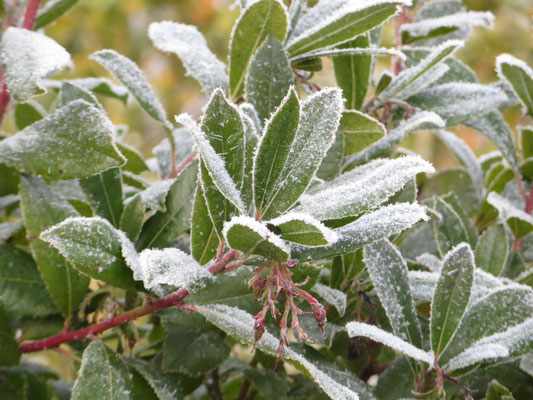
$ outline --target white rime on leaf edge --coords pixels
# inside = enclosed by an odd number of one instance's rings
[[[330,244],[334,243],[338,240],[338,236],[336,232],[331,229],[327,228],[323,223],[309,215],[304,213],[290,212],[267,222],[277,226],[293,221],[301,221],[308,225],[315,227],[322,235],[326,241]]]

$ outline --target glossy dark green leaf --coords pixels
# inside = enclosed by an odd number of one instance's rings
[[[339,128],[344,134],[345,141],[344,154],[346,156],[354,154],[361,151],[368,146],[380,139],[385,135],[386,131],[385,127],[379,121],[360,112],[353,110],[347,110],[343,112]]]
[[[246,73],[251,59],[254,54],[259,47],[268,36],[272,35],[281,42],[285,37],[288,23],[285,9],[280,2],[273,0],[260,0],[244,10],[243,13],[237,22],[232,34],[230,48],[229,64],[230,78],[230,88],[231,98],[235,99],[243,93]]]
[[[120,218],[119,229],[125,233],[129,240],[134,241],[138,238],[142,228],[144,220],[145,208],[140,194],[136,194],[125,202],[122,214]]]
[[[201,185],[197,185],[194,201],[194,205],[192,213],[191,228],[191,254],[202,266],[215,257],[218,248],[219,240],[214,225],[209,215],[206,202]]]
[[[497,225],[487,229],[479,238],[475,251],[476,266],[496,276],[500,275],[506,263],[509,249],[508,238],[502,225]]]
[[[254,106],[261,121],[269,118],[271,113],[275,111],[294,82],[292,70],[288,59],[284,49],[278,39],[272,35],[269,35],[262,45],[253,56],[247,71],[245,85],[245,94],[247,102]]]
[[[79,181],[80,185],[96,215],[100,216],[108,220],[114,226],[118,228],[123,210],[122,179],[120,168],[113,168],[93,176]]]
[[[434,234],[439,248],[439,252],[443,258],[452,248],[453,248],[460,243],[468,241],[468,234],[463,222],[453,207],[440,197],[435,197],[431,203],[430,202],[432,208],[440,214],[436,216],[432,219]]]
[[[15,338],[7,316],[4,311],[3,305],[0,303],[0,366],[10,366],[17,365],[20,359],[20,355],[19,346]]]
[[[330,229],[325,227],[321,222],[306,214],[292,213],[288,213],[284,215],[268,222],[266,227],[274,233],[277,234],[283,239],[292,242],[301,244],[305,246],[321,246],[336,242],[338,238],[335,232]]]
[[[21,176],[20,192],[21,204],[31,251],[39,269],[40,274],[50,295],[64,316],[70,316],[81,302],[87,290],[89,283],[89,278],[81,274],[54,248],[39,238],[40,233],[70,217],[75,217],[79,215],[77,211],[67,201],[63,199],[55,192],[39,177]]]
[[[39,11],[36,18],[35,23],[35,30],[38,30],[49,24],[53,22],[64,14],[77,4],[80,0],[51,0],[46,3]]]

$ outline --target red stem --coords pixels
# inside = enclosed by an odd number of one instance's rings
[[[22,25],[22,28],[29,30],[33,30],[35,23],[36,17],[41,1],[42,0],[29,0],[27,6],[24,18]]]
[[[195,159],[197,155],[197,152],[192,152],[191,154],[176,167],[175,168],[174,162],[175,164],[175,157],[172,157],[172,163],[171,168],[169,173],[165,179],[169,179],[177,176]]]
[[[56,347],[64,343],[79,340],[90,335],[94,335],[106,330],[125,323],[151,313],[180,304],[189,293],[187,289],[182,288],[176,292],[160,300],[145,305],[121,314],[108,321],[95,324],[85,328],[69,332],[65,332],[40,340],[21,344],[20,349],[21,353],[26,353],[38,351]]]
[[[235,250],[230,250],[211,265],[208,269],[212,274],[215,274],[225,272],[225,267],[232,261],[242,254],[239,251]]]

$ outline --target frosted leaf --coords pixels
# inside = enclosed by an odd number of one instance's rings
[[[432,165],[418,156],[406,156],[386,161],[363,176],[359,176],[359,170],[354,173],[349,172],[341,176],[337,185],[337,179],[329,182],[326,189],[319,189],[315,194],[303,195],[300,200],[300,205],[296,207],[296,211],[309,214],[316,218],[321,220],[338,219],[350,216],[355,216],[382,203],[399,190],[411,179],[420,173],[431,173],[435,171]],[[349,179],[355,174],[359,179]]]
[[[327,302],[335,307],[341,317],[345,314],[347,299],[346,294],[341,291],[322,284],[318,283],[313,286],[312,291],[323,299]]]
[[[459,48],[463,45],[462,41],[450,40],[437,47],[426,57],[422,61],[410,68],[403,70],[400,74],[396,76],[383,92],[378,97],[384,100],[393,98],[402,99],[412,95],[416,92],[409,88],[411,85],[416,84],[417,81],[422,82],[429,80],[433,82],[432,77],[435,68],[442,62],[449,57]],[[417,84],[416,87],[417,91],[424,87]]]
[[[244,344],[252,345],[255,341],[253,327],[255,321],[251,314],[237,308],[219,304],[213,304],[206,306],[198,306],[198,312],[206,317],[207,320]],[[359,396],[342,382],[336,380],[319,366],[314,363],[309,361],[300,354],[289,348],[284,353],[283,358],[287,361],[295,364],[303,368],[311,375],[313,379],[324,391],[332,400],[358,400]],[[266,330],[263,335],[256,345],[257,349],[275,357],[278,346],[279,340]]]
[[[257,137],[259,135],[262,133],[263,129],[262,123],[260,120],[256,110],[255,109],[250,103],[243,103],[239,106],[244,116],[248,117],[252,122],[255,129],[255,133]]]
[[[0,241],[7,241],[12,235],[18,231],[24,226],[24,222],[23,220],[19,220],[19,221],[12,223],[8,222],[2,223],[0,223]]]
[[[479,346],[475,345],[465,350],[460,354],[448,361],[442,368],[445,371],[451,372],[460,369],[465,368],[480,362],[509,356],[509,352],[507,348],[500,344],[492,343]]]
[[[302,34],[303,32],[308,31],[316,26],[318,21],[322,20],[325,16],[329,16],[337,11],[342,7],[349,3],[351,0],[319,0],[317,4],[305,13],[299,20],[296,25],[292,34],[293,37],[296,37]]]
[[[434,131],[437,136],[453,153],[465,167],[471,176],[475,186],[477,194],[480,199],[484,196],[484,190],[483,174],[480,163],[471,149],[464,141],[451,132],[443,130]]]
[[[432,365],[434,358],[433,354],[420,349],[403,340],[398,337],[375,326],[363,323],[355,322],[349,322],[346,326],[349,337],[366,337],[383,344],[391,348],[412,358],[426,363]]]
[[[143,281],[145,288],[151,290],[163,293],[162,285],[169,285],[178,288],[185,288],[191,293],[203,288],[209,282],[213,280],[213,276],[209,271],[198,264],[191,256],[176,248],[167,248],[163,249],[147,249],[142,251],[139,256],[138,270],[134,270],[134,279]]]
[[[308,53],[302,54],[291,58],[291,62],[301,61],[306,59],[319,57],[326,56],[334,56],[332,57],[341,56],[363,55],[376,56],[395,56],[405,60],[405,55],[401,51],[394,49],[385,48],[377,47],[367,47],[365,48],[351,48],[329,49],[325,49],[315,50]]]
[[[530,67],[523,61],[508,54],[502,54],[496,58],[496,71],[499,78],[509,83],[525,108],[531,112],[533,111],[533,69]]]
[[[246,209],[235,184],[226,169],[222,158],[218,155],[210,144],[206,136],[201,130],[197,123],[187,114],[182,114],[176,117],[177,122],[184,125],[191,133],[194,139],[202,158],[211,178],[218,189],[231,203],[241,210]]]
[[[183,398],[181,387],[181,381],[172,374],[167,374],[159,370],[159,368],[154,368],[154,366],[151,362],[145,361],[139,358],[129,357],[123,357],[120,358],[139,373],[147,382],[156,394],[158,400],[179,400]]]
[[[530,349],[533,344],[533,318],[529,318],[524,322],[509,328],[506,330],[483,338],[471,347],[481,347],[493,344],[497,344],[505,346],[508,350],[510,356],[515,357],[523,354],[530,350]]]
[[[175,181],[167,178],[166,180],[158,181],[154,183],[148,188],[140,192],[141,197],[144,204],[147,208],[155,210],[162,212],[166,212],[166,207],[165,202],[166,198],[171,186]]]
[[[528,374],[533,377],[533,351],[532,351],[522,357],[520,361],[520,369],[527,373]]]
[[[533,230],[533,216],[518,208],[508,200],[496,192],[491,192],[487,198],[487,202],[497,209],[501,219],[507,221],[514,235],[518,237],[522,237]]]
[[[164,124],[168,130],[172,130],[173,126],[168,120],[165,110],[147,81],[143,73],[135,63],[126,57],[113,50],[106,49],[93,53],[89,58],[98,62],[111,72],[121,83],[125,85],[143,108],[155,119]]]
[[[9,27],[3,34],[0,46],[0,57],[5,68],[5,79],[9,92],[14,100],[22,102],[34,96],[47,92],[40,84],[41,79],[70,65],[70,56],[66,50],[52,39],[42,34],[25,29],[13,27]]]
[[[306,245],[319,245],[319,243],[323,245],[327,244],[331,244],[337,241],[338,237],[336,233],[314,218],[309,215],[295,212],[290,212],[267,222],[270,224],[277,226],[281,231],[280,235],[283,239]]]
[[[212,53],[208,47],[205,39],[195,26],[186,25],[169,21],[163,21],[150,24],[148,34],[155,46],[162,51],[175,53],[181,60],[188,74],[198,80],[208,94],[217,88],[225,89],[228,83],[228,77],[225,72],[226,66]]]
[[[93,77],[84,78],[65,80],[54,80],[44,79],[40,82],[45,88],[59,90],[64,82],[67,82],[77,86],[80,86],[94,93],[116,98],[124,102],[126,102],[128,98],[128,91],[126,87],[113,83],[110,79],[102,77],[97,78]]]
[[[386,152],[403,139],[412,131],[422,129],[428,129],[443,128],[445,124],[440,116],[432,112],[422,111],[424,112],[419,112],[407,120],[402,121],[398,126],[398,127],[391,131],[381,139],[375,142],[360,152],[346,158],[345,165],[358,164],[369,161]]]
[[[423,253],[416,257],[416,262],[424,266],[430,270],[432,272],[439,272],[442,266],[442,261],[436,256],[432,254],[428,253]]]
[[[493,28],[494,20],[494,15],[489,12],[459,12],[453,14],[432,18],[425,19],[402,25],[401,28],[402,35],[418,38],[426,36],[435,31],[445,28],[465,29],[470,30],[476,27],[483,27],[491,29]]]
[[[307,8],[307,0],[295,0],[290,2],[290,7],[288,13],[288,25],[286,37],[285,41],[289,40],[294,32],[297,25],[300,21],[302,16]],[[329,1],[331,3],[333,2]]]
[[[375,211],[367,213],[355,221],[334,231],[339,235],[339,239],[333,244],[326,246],[314,248],[307,248],[300,246],[293,246],[291,256],[296,259],[315,259],[313,260],[328,258],[335,255],[340,255],[355,251],[364,245],[372,242],[398,233],[410,227],[419,221],[428,219],[424,207],[417,204],[400,203],[383,207]]]

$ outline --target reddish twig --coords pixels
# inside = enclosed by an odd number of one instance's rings
[[[238,251],[236,250],[230,250],[218,259],[211,265],[209,266],[208,270],[213,274],[217,274],[223,272],[224,272],[226,266],[242,254]]]
[[[195,159],[197,155],[197,152],[193,152],[176,167],[175,164],[175,157],[172,157],[172,164],[169,173],[165,179],[169,179],[173,178],[177,176]]]
[[[24,353],[34,352],[57,347],[62,344],[82,339],[90,335],[94,335],[138,318],[172,306],[179,305],[189,293],[187,289],[182,288],[176,292],[162,299],[152,303],[148,303],[143,306],[134,309],[123,313],[107,321],[92,325],[88,327],[74,331],[68,332],[63,332],[53,336],[40,340],[21,344],[20,351]]]
[[[33,30],[35,23],[36,17],[41,1],[42,0],[29,0],[27,5],[25,14],[24,19],[22,24],[22,28],[29,30]]]

